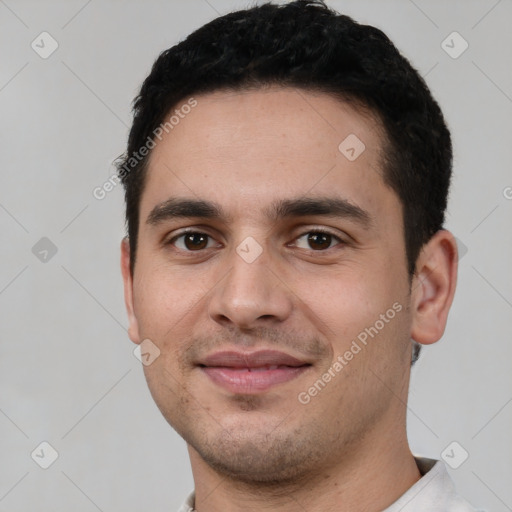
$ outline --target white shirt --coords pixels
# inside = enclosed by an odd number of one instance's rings
[[[422,477],[396,501],[382,512],[478,512],[471,505],[457,494],[453,483],[443,462],[425,458],[415,457],[418,468]],[[194,506],[196,493],[192,492],[177,512],[195,512]]]

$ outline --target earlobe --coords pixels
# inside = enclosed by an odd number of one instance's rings
[[[456,284],[458,259],[457,246],[453,236],[448,230],[439,230],[422,249],[417,261],[415,276],[413,280],[411,293],[412,321],[411,337],[420,344],[430,344],[439,340],[443,334],[445,329],[449,310],[453,300]]]
[[[140,339],[138,324],[136,316],[135,317],[133,298],[133,278],[130,267],[130,246],[128,237],[125,237],[121,242],[121,268],[124,285],[124,292],[125,304],[129,321],[128,334],[130,338],[134,343],[139,344],[141,340]]]

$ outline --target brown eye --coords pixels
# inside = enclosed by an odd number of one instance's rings
[[[319,231],[310,231],[297,238],[297,242],[296,245],[300,248],[310,250],[319,251],[323,251],[328,249],[343,242],[340,238],[335,235],[331,234],[327,232]]]
[[[177,236],[170,240],[169,244],[177,246],[177,248],[186,252],[196,252],[204,249],[209,248],[210,236],[204,233],[190,231]]]
[[[198,233],[189,233],[185,235],[184,240],[185,246],[190,250],[204,249],[207,245],[208,239],[207,235],[202,234]]]
[[[324,233],[310,233],[308,237],[308,243],[312,249],[319,250],[324,250],[329,248],[332,240],[332,236],[328,234]]]

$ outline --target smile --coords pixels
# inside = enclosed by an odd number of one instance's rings
[[[266,350],[250,353],[243,353],[232,351],[217,352],[205,358],[203,363],[199,364],[200,369],[211,381],[232,393],[239,394],[255,394],[264,392],[275,386],[292,380],[300,375],[312,365],[308,362],[302,361],[287,354],[276,351]]]

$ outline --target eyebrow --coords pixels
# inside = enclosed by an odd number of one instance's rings
[[[373,219],[369,212],[345,199],[337,197],[302,197],[293,199],[276,200],[265,209],[264,213],[269,220],[274,222],[278,220],[293,217],[320,216],[351,219],[367,229],[373,224]],[[211,201],[182,198],[170,198],[154,207],[147,218],[146,223],[155,226],[165,221],[181,218],[195,218],[215,220],[231,221],[232,217],[226,214],[219,204]]]

